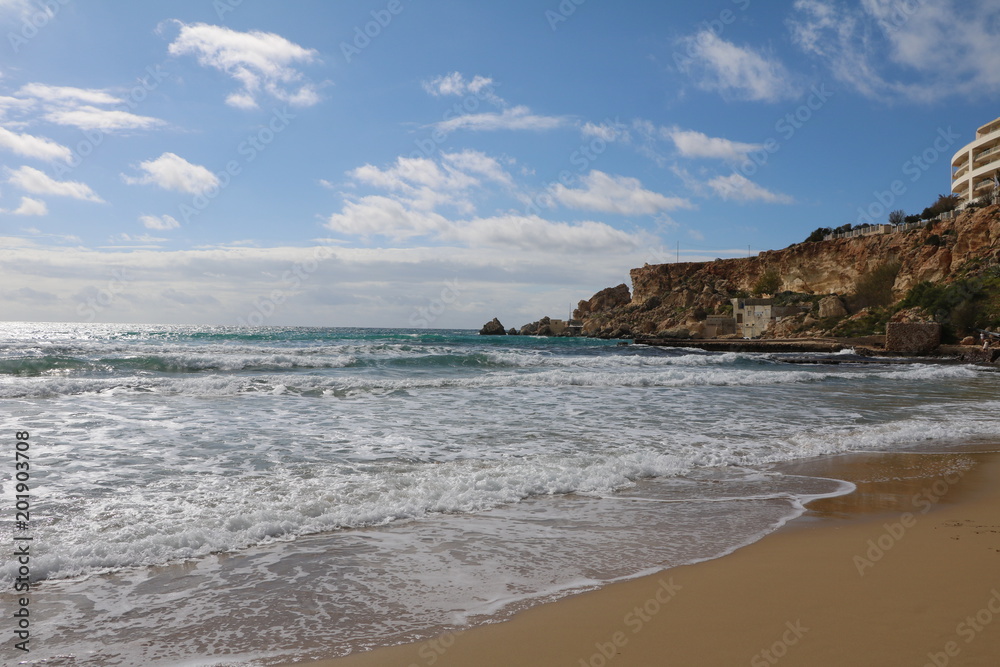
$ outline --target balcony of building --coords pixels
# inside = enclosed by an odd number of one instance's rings
[[[1000,117],[989,123],[980,127],[977,131],[977,140],[993,132],[1000,131]]]

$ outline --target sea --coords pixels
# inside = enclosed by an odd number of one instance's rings
[[[438,330],[3,323],[0,327],[0,531],[0,598],[3,665],[270,665],[342,655],[502,620],[526,607],[620,581],[723,555],[755,541],[802,514],[809,500],[851,492],[849,481],[782,472],[782,464],[861,451],[940,451],[1000,437],[1000,407],[993,368],[857,358],[850,352],[811,360],[803,355],[715,353],[583,338],[488,337],[464,330]],[[29,653],[13,649],[19,628],[28,633]],[[31,547],[27,565],[13,554],[26,543]]]

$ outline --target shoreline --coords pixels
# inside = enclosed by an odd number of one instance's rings
[[[1000,349],[994,348],[983,350],[979,347],[943,344],[934,353],[920,354],[886,351],[881,340],[883,335],[859,338],[766,339],[672,339],[636,337],[632,344],[659,347],[691,348],[711,352],[774,353],[822,354],[835,355],[853,348],[857,353],[849,358],[849,363],[936,363],[951,364],[974,363],[995,364],[1000,363]]]
[[[758,541],[720,558],[675,568],[532,607],[503,622],[478,626],[423,642],[393,646],[309,664],[319,667],[506,665],[543,666],[559,664],[587,666],[667,664],[696,665],[782,665],[899,664],[966,664],[986,664],[1000,653],[1000,465],[1000,452],[993,446],[981,451],[854,453],[774,466],[783,473],[839,478],[856,484],[852,494],[812,501],[803,515]]]

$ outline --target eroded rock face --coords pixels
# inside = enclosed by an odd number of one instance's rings
[[[925,228],[911,231],[810,243],[799,243],[784,249],[764,252],[755,257],[718,260],[713,262],[648,265],[631,270],[632,291],[624,284],[602,290],[588,300],[580,302],[573,317],[583,321],[583,335],[606,336],[616,333],[623,326],[636,333],[651,329],[657,332],[688,326],[692,312],[703,310],[709,314],[728,312],[730,299],[739,294],[749,294],[765,271],[773,271],[782,278],[780,290],[816,294],[845,295],[853,293],[857,280],[866,273],[890,261],[899,261],[900,267],[893,289],[897,299],[920,281],[946,282],[977,263],[984,265],[1000,261],[1000,205],[960,213],[952,220],[937,222]],[[820,301],[818,319],[847,315],[843,300],[836,295]],[[797,323],[800,330],[806,323],[802,321]],[[799,335],[816,334],[800,331]]]
[[[591,314],[609,311],[620,306],[629,304],[632,298],[628,288],[624,283],[617,286],[601,290],[588,300],[581,300],[573,314],[574,319],[584,319]]]
[[[833,317],[841,317],[846,316],[848,312],[841,298],[837,296],[831,295],[821,300],[818,305],[819,311],[819,318],[822,319]]]
[[[507,331],[496,317],[490,322],[485,324],[479,332],[480,335],[507,335]]]

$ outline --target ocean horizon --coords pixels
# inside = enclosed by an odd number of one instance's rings
[[[465,330],[85,324],[5,322],[0,337],[0,421],[5,433],[31,433],[31,652],[26,665],[270,665],[345,654],[502,620],[526,607],[620,581],[723,555],[763,537],[801,514],[808,500],[847,493],[854,487],[845,481],[781,472],[785,464],[858,451],[952,451],[973,443],[995,442],[1000,430],[995,369],[959,364],[880,363],[800,364],[781,354],[721,353],[631,345],[589,338],[487,337]],[[6,605],[12,598],[19,565],[9,558],[0,567]],[[7,507],[15,506],[13,462],[0,477]],[[0,525],[8,545],[19,532],[11,511]]]

